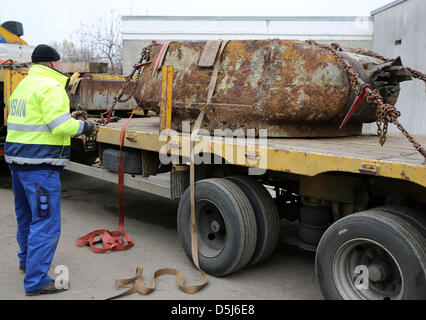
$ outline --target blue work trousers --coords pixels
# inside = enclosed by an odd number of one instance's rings
[[[61,196],[60,171],[55,169],[31,170],[15,170],[11,169],[14,197],[15,195],[15,209],[18,227],[17,230],[17,239],[20,249],[18,255],[20,266],[25,267],[26,271],[24,285],[26,292],[31,292],[40,289],[52,280],[48,275],[49,270],[56,250],[60,235],[61,229],[60,204]]]

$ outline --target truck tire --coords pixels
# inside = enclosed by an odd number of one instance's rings
[[[407,207],[399,206],[395,206],[384,206],[376,208],[373,210],[387,212],[398,216],[405,220],[409,223],[415,228],[422,234],[425,239],[426,237],[426,214],[423,213],[415,209]]]
[[[249,177],[245,176],[231,176],[225,178],[236,184],[245,194],[249,200],[253,208],[256,219],[257,229],[257,240],[254,253],[247,265],[248,267],[256,265],[264,261],[273,254],[279,240],[280,224],[278,212],[274,201],[272,197],[265,187]]]
[[[426,239],[410,223],[398,216],[378,209],[373,209],[350,215],[334,223],[325,233],[319,243],[316,255],[316,275],[321,289],[325,298],[336,300],[387,300],[391,299],[414,300],[426,298]]]
[[[126,148],[122,150],[122,157],[123,163],[124,173],[135,174],[142,174],[142,158],[141,151],[136,149]],[[112,172],[117,173],[119,168],[120,150],[116,149],[108,148],[103,151],[102,165],[104,169]]]
[[[196,221],[198,233],[198,247],[200,268],[207,273],[214,276],[224,276],[243,268],[249,261],[255,251],[257,230],[255,216],[249,200],[237,185],[228,180],[215,178],[198,181],[195,185],[196,213]],[[188,258],[192,261],[191,244],[190,193],[190,188],[186,189],[179,203],[177,218],[178,235],[183,248]]]

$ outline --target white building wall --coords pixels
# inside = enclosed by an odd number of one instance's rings
[[[349,17],[266,17],[161,17],[139,16],[123,16],[122,21],[123,40],[194,40],[225,39],[229,40],[281,38],[305,40],[372,40],[373,30],[373,23],[369,17],[361,19]]]
[[[33,51],[35,47],[33,46],[13,44],[6,44],[2,43],[1,45],[0,43],[0,61],[11,59],[19,63],[22,63],[31,62],[31,56]]]

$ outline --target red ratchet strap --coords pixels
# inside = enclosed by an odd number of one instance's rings
[[[119,224],[118,231],[110,231],[103,229],[94,231],[76,240],[76,244],[79,246],[89,246],[94,253],[103,253],[107,251],[121,251],[129,249],[135,245],[132,239],[128,234],[124,232],[124,169],[122,155],[122,150],[124,139],[124,135],[127,127],[133,117],[133,113],[127,120],[120,132],[120,154],[118,178],[119,217]],[[170,42],[166,42],[162,47],[156,61],[150,80],[152,79],[159,64],[163,57]],[[109,109],[106,121],[101,113],[101,124],[109,124],[111,117],[111,109]],[[102,242],[102,248],[96,247],[95,244],[99,243]],[[123,244],[125,239],[128,244]],[[96,241],[97,237],[101,238]]]
[[[124,140],[124,136],[126,129],[130,122],[134,114],[132,113],[130,117],[129,117],[121,130],[120,135],[120,158],[119,163],[118,186],[119,208],[119,231],[123,233],[124,223],[124,168],[122,156],[122,149]]]
[[[129,249],[135,245],[132,239],[124,230],[124,169],[122,155],[122,148],[124,140],[124,135],[127,127],[133,115],[133,113],[128,119],[121,130],[120,135],[120,154],[118,178],[119,215],[119,222],[118,231],[109,231],[104,229],[96,230],[76,240],[76,244],[79,246],[89,246],[94,253],[104,253],[108,251],[123,251]],[[102,242],[102,248],[94,246],[99,243]],[[95,241],[98,237],[100,238],[96,241]],[[125,245],[124,239],[126,241]]]
[[[151,75],[152,78],[155,74],[159,65],[160,61],[162,62],[164,55],[170,43],[171,42],[165,42],[162,47],[159,53],[155,64]]]
[[[342,129],[347,123],[363,99],[367,91],[367,90],[371,90],[371,86],[367,84],[364,84],[361,89],[360,92],[355,99],[353,104],[349,110],[347,114],[341,124],[339,128],[340,129]]]

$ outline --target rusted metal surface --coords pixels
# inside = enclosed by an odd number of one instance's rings
[[[83,106],[87,110],[104,110],[113,103],[115,95],[120,91],[124,83],[124,76],[123,80],[114,78],[114,77],[103,79],[94,78],[89,74],[80,80],[79,86],[75,95],[69,94],[71,108],[75,108],[79,105]],[[130,99],[124,103],[117,104],[115,109],[122,110],[130,110],[134,108],[135,104],[134,99]],[[132,92],[136,82],[130,82],[128,86],[128,92]],[[122,98],[128,97],[125,93]]]
[[[325,49],[304,42],[287,40],[275,39],[271,40],[245,40],[229,41],[221,57],[219,73],[215,92],[211,103],[206,110],[203,127],[210,131],[217,129],[268,129],[268,137],[292,137],[341,136],[361,133],[362,122],[374,120],[375,109],[371,115],[367,105],[360,106],[359,111],[343,130],[339,130],[339,124],[352,103],[351,98],[353,94],[345,71],[340,60]],[[212,68],[201,68],[197,64],[206,42],[171,42],[164,59],[164,65],[174,66],[172,128],[181,130],[182,121],[189,120],[194,121],[207,98],[207,89],[212,72]],[[135,95],[136,101],[143,100],[139,107],[145,109],[150,109],[158,112],[161,99],[161,76],[159,71],[150,82],[153,65],[147,66],[141,77]],[[384,62],[370,57],[366,57],[348,53],[355,67],[364,81],[369,82],[375,66]],[[155,61],[161,47],[157,46],[152,49],[151,61]]]

